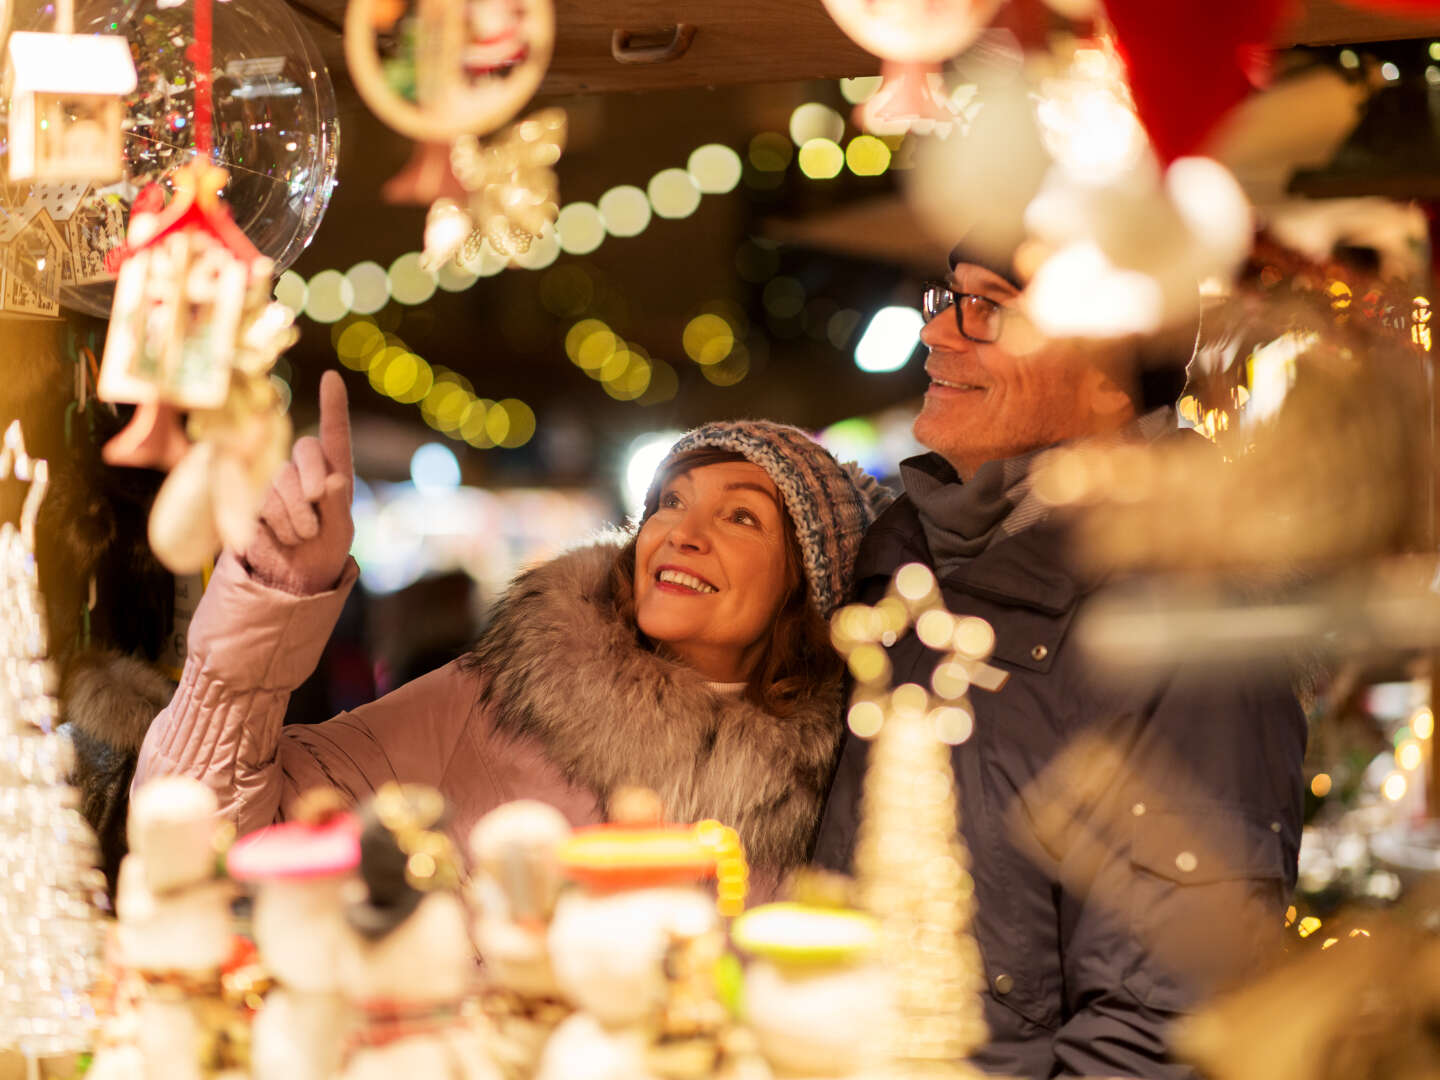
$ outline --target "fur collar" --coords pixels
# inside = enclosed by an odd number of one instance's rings
[[[496,608],[492,623],[468,658],[467,665],[486,674],[482,700],[495,706],[497,728],[535,738],[570,780],[596,792],[603,808],[611,793],[624,785],[641,785],[657,791],[671,820],[685,822],[714,818],[737,829],[753,866],[781,872],[805,861],[820,813],[842,729],[839,679],[815,687],[793,715],[779,719],[746,700],[717,695],[697,671],[642,647],[635,627],[616,615],[607,576],[625,537],[611,537],[563,555],[518,577]]]
[[[168,703],[176,686],[154,666],[138,658],[111,651],[91,651],[78,654],[67,664],[61,693],[65,720],[87,736],[126,755],[137,755],[152,720]]]

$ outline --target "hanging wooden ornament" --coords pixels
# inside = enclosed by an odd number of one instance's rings
[[[73,0],[60,0],[54,33],[15,31],[8,38],[4,96],[9,100],[8,171],[9,180],[84,180],[101,183],[119,179],[122,173],[122,98],[136,89],[137,77],[127,40],[119,35],[74,34]]]
[[[493,131],[513,118],[537,90],[550,61],[554,38],[554,14],[551,0],[350,0],[345,23],[346,60],[358,90],[368,106],[390,127],[419,141],[447,142],[463,135]]]
[[[978,37],[1000,6],[1001,0],[823,0],[826,8],[839,27],[855,42],[882,59],[883,84],[873,97],[860,108],[858,120],[868,131],[901,134],[915,126],[937,126],[944,135],[956,118],[940,82],[941,64],[960,53]]]
[[[470,264],[481,258],[485,245],[505,260],[525,253],[558,215],[558,182],[554,170],[563,150],[567,123],[563,109],[549,108],[535,113],[486,142],[472,136],[456,140],[451,153],[452,169],[469,196],[463,204],[447,197],[436,200],[427,218],[422,266],[437,268],[458,254],[460,262]]]

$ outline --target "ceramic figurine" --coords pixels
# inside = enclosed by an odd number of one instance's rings
[[[580,829],[560,846],[560,862],[567,876],[582,886],[558,899],[549,937],[551,960],[560,988],[580,1011],[560,1025],[545,1048],[537,1075],[542,1080],[641,1080],[648,1077],[704,1077],[716,1072],[726,1018],[715,988],[714,967],[724,950],[724,938],[714,898],[703,883],[715,874],[715,852],[690,826],[661,825],[659,812],[637,812],[620,806],[614,799],[617,823]]]
[[[491,1056],[509,1080],[532,1077],[543,1047],[558,1023],[571,1012],[570,1004],[561,997],[549,956],[548,930],[562,880],[557,847],[571,832],[564,816],[551,805],[524,799],[497,808],[478,822],[470,837],[473,872],[470,893],[475,912],[474,939],[483,963],[486,980],[484,1007],[493,1029],[490,1040]]]
[[[357,1019],[342,1074],[343,1080],[503,1080],[486,1052],[485,1039],[462,1007],[477,982],[477,964],[460,895],[460,857],[444,830],[445,807],[440,794],[427,786],[390,784],[381,788],[364,811],[359,842],[361,894],[346,907],[346,919],[354,934],[340,966],[341,982],[356,1011]]]
[[[257,1080],[330,1080],[339,1070],[350,1014],[338,968],[351,934],[345,920],[343,891],[353,883],[360,856],[358,822],[329,791],[308,797],[296,819],[243,836],[232,848],[227,859],[232,878],[255,885],[252,931],[264,968],[279,984],[267,994],[253,1025],[252,1076]]]
[[[875,957],[879,930],[874,918],[857,911],[786,902],[755,907],[736,920],[732,933],[735,944],[752,957],[744,978],[745,1013],[760,1050],[777,1077],[837,1078],[861,1075],[877,1067],[892,1008],[890,979]]]
[[[123,965],[139,974],[147,988],[138,1010],[137,1040],[147,1080],[193,1080],[225,1074],[235,1061],[228,1048],[237,1041],[220,1004],[220,971],[232,950],[231,912],[232,884],[220,874],[217,847],[217,802],[212,790],[189,778],[165,777],[141,787],[132,801],[128,825],[130,852],[122,862],[117,887],[118,939]]]

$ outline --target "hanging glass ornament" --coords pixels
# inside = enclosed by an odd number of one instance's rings
[[[865,129],[887,134],[901,134],[916,126],[938,126],[938,133],[945,134],[956,118],[939,79],[943,62],[961,53],[978,37],[998,9],[1002,0],[823,0],[828,11],[837,24],[854,41],[883,60],[881,88],[860,108],[858,120]]]
[[[338,117],[330,78],[318,48],[282,0],[235,0],[215,4],[208,85],[212,88],[211,159],[229,172],[223,196],[238,227],[280,271],[289,266],[310,242],[330,201],[338,162]],[[84,243],[72,243],[72,261],[90,270],[59,286],[63,306],[102,317],[110,312],[117,258],[135,196],[152,182],[173,195],[175,172],[197,154],[194,48],[190,0],[76,0],[76,29],[80,35],[119,35],[128,41],[137,77],[135,89],[124,100],[123,137],[124,174],[117,183],[97,183],[75,199],[73,226],[61,232],[83,235]],[[34,195],[53,202],[55,185],[33,185],[0,192],[0,214],[11,214]],[[50,29],[45,4],[16,11],[16,30]]]

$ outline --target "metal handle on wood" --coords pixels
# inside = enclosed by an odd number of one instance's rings
[[[670,27],[636,30],[617,29],[613,31],[611,46],[612,56],[617,62],[625,64],[650,64],[670,62],[683,56],[687,52],[698,28],[694,24],[679,23]]]

